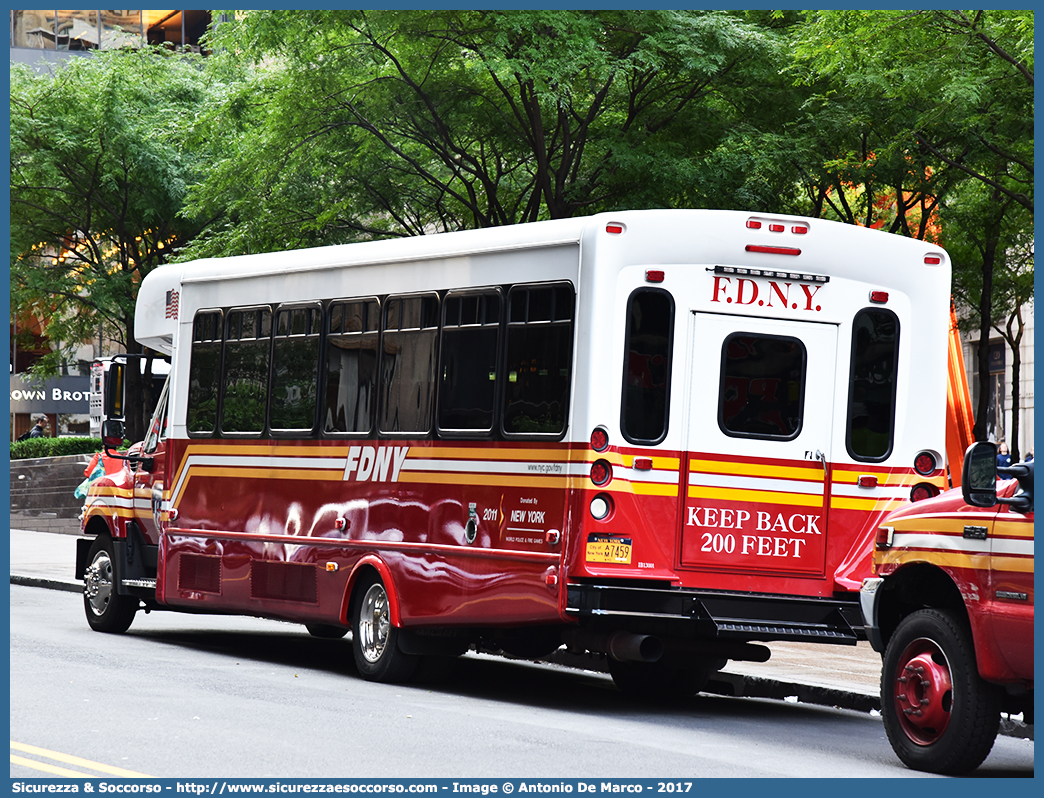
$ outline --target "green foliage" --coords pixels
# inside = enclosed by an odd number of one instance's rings
[[[92,454],[102,450],[102,442],[100,438],[78,437],[39,437],[10,443],[10,459],[12,460],[87,454]]]
[[[749,131],[768,99],[748,90],[751,83],[778,88],[785,51],[780,33],[737,14],[712,11],[406,11],[250,11],[216,31],[214,69],[249,70],[250,78],[205,117],[201,137],[226,136],[226,153],[192,193],[192,213],[217,219],[188,250],[194,256],[237,253],[556,218],[614,208],[665,206],[752,206],[787,188],[783,180],[751,177],[719,148],[740,122]]]

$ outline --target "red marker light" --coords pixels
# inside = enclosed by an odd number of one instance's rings
[[[651,458],[645,458],[635,457],[633,463],[633,468],[636,470],[651,470],[653,466],[653,462]]]
[[[769,230],[772,232],[784,232],[786,226],[779,224],[774,223],[769,225]]]
[[[605,228],[607,233],[614,234],[622,234],[624,231],[624,227],[622,224],[614,223],[608,223]]]
[[[665,272],[661,270],[646,270],[646,278],[647,282],[658,283],[664,282]]]
[[[861,488],[873,488],[878,486],[878,479],[876,475],[859,475],[857,483]]]
[[[760,229],[762,226],[762,222],[755,220],[748,220],[746,223],[746,227],[749,229]]]
[[[808,226],[793,226],[791,230],[793,234],[798,234],[802,235],[808,232]]]
[[[924,263],[928,265],[939,265],[942,261],[941,257],[933,255],[927,255],[924,259]]]
[[[886,550],[891,548],[893,539],[894,528],[883,526],[878,528],[875,537],[875,546],[877,550]]]
[[[748,245],[744,248],[748,252],[752,252],[770,254],[776,254],[792,256],[797,256],[801,254],[801,250],[797,248],[754,245]]]
[[[869,298],[871,302],[881,304],[887,303],[889,296],[888,292],[882,291],[871,291]]]

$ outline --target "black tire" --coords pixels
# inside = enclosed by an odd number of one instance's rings
[[[107,536],[98,536],[90,548],[84,578],[84,607],[87,620],[92,630],[108,633],[123,633],[130,627],[140,603],[137,597],[121,595],[116,592],[114,568],[114,549],[111,539]]]
[[[610,674],[617,687],[627,696],[642,701],[661,702],[694,696],[705,688],[710,678],[724,663],[719,665],[717,660],[692,659],[645,662],[618,661],[610,657],[608,663]]]
[[[348,633],[348,628],[325,624],[305,624],[305,628],[311,636],[322,639],[339,639],[344,637]]]
[[[352,614],[352,647],[354,657],[360,676],[369,681],[388,682],[394,683],[408,681],[418,666],[418,657],[403,653],[398,646],[398,629],[391,624],[387,592],[378,575],[363,578],[356,590]]]
[[[903,619],[889,641],[885,651],[881,685],[882,716],[889,741],[896,754],[910,769],[950,775],[969,772],[982,764],[992,748],[998,731],[1002,696],[999,688],[986,682],[979,676],[970,630],[962,618],[949,611],[926,609],[915,612]]]

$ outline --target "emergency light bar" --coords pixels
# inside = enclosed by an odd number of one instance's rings
[[[798,281],[824,284],[830,281],[830,276],[801,273],[746,267],[740,267],[716,265],[712,270],[715,274],[719,274],[760,277]]]

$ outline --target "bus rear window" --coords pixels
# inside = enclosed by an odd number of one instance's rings
[[[666,436],[668,423],[668,401],[671,370],[671,349],[674,320],[674,302],[670,294],[660,289],[640,289],[633,293],[628,304],[627,335],[625,347],[622,428],[623,435],[630,443],[653,444],[661,442]]]
[[[728,436],[786,440],[796,438],[801,431],[807,355],[806,349],[800,340],[790,337],[738,333],[729,336],[722,346],[722,367],[719,400],[719,427]]]
[[[575,295],[572,286],[566,282],[547,285],[528,285],[511,287],[508,300],[509,310],[506,353],[506,384],[504,389],[503,433],[508,436],[529,435],[561,435],[565,430],[569,399]]]
[[[886,459],[892,451],[896,400],[896,376],[899,348],[899,320],[893,312],[882,308],[868,308],[857,313],[853,322],[852,354],[846,441],[849,454],[856,460],[879,461]]]

